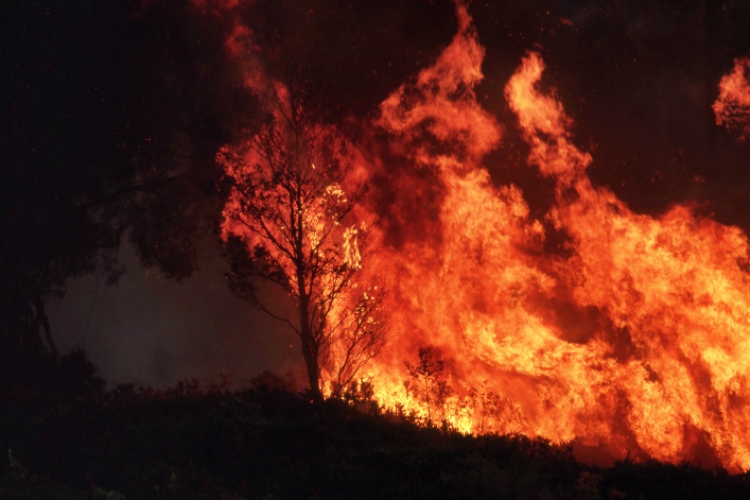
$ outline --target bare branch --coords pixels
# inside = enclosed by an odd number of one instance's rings
[[[322,372],[327,374],[334,389],[353,380],[360,369],[382,346],[387,328],[382,312],[383,289],[376,286],[358,290],[356,283],[362,272],[362,255],[366,254],[367,230],[353,218],[354,209],[366,192],[364,184],[350,185],[353,166],[350,144],[339,131],[315,120],[304,108],[303,101],[291,88],[287,102],[279,92],[275,115],[239,152],[225,151],[219,158],[235,185],[225,208],[225,231],[245,241],[248,251],[255,245],[255,253],[237,257],[254,262],[251,270],[237,275],[233,279],[262,279],[281,285],[298,308],[295,321],[272,312],[260,301],[252,284],[236,285],[236,289],[267,314],[290,325],[300,337],[313,397],[321,397],[320,381]]]

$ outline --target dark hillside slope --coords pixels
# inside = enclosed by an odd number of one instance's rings
[[[750,498],[748,475],[731,476],[721,471],[706,471],[691,466],[621,463],[610,469],[597,469],[577,463],[567,449],[551,446],[548,442],[517,436],[470,437],[443,429],[418,427],[406,416],[379,412],[373,403],[331,400],[317,406],[292,393],[261,388],[239,392],[183,384],[167,392],[122,387],[103,395],[78,399],[74,402],[28,401],[5,401],[0,408],[0,442],[3,446],[0,498],[100,499],[434,499],[617,498]]]

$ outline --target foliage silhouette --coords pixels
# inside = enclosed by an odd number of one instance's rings
[[[408,362],[404,363],[413,381],[405,383],[407,390],[415,394],[418,399],[424,403],[427,409],[427,424],[432,426],[434,417],[439,417],[445,420],[445,407],[446,399],[452,394],[452,390],[447,381],[444,374],[445,362],[441,357],[439,350],[434,347],[423,346],[418,348],[418,363],[413,365]]]
[[[161,2],[119,1],[115,2],[35,0],[4,5],[0,31],[4,47],[1,106],[11,113],[0,124],[0,145],[4,151],[0,189],[0,346],[1,386],[22,382],[26,367],[62,362],[45,306],[50,299],[64,296],[69,279],[97,271],[105,273],[107,284],[115,283],[125,269],[117,261],[117,249],[127,236],[145,266],[159,266],[168,278],[188,277],[197,264],[196,242],[217,226],[222,191],[216,187],[221,171],[214,161],[217,147],[254,125],[258,101],[244,88],[238,71],[222,54],[229,24],[206,20],[187,2],[168,0]]]

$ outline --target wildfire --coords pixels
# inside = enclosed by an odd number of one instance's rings
[[[678,205],[659,217],[633,213],[611,190],[592,185],[586,171],[593,158],[572,143],[572,121],[556,98],[538,89],[545,66],[539,53],[528,53],[504,90],[518,124],[530,148],[528,164],[556,182],[555,201],[547,214],[534,220],[518,186],[494,186],[482,161],[501,141],[503,126],[478,103],[473,89],[482,78],[483,52],[465,5],[457,3],[458,33],[435,64],[392,93],[380,106],[380,115],[370,126],[388,140],[359,145],[356,168],[374,181],[386,178],[395,195],[381,226],[370,236],[377,248],[363,265],[364,271],[383,276],[391,288],[384,305],[391,327],[386,346],[360,373],[373,381],[376,398],[385,405],[434,421],[445,420],[465,432],[521,433],[598,449],[604,458],[647,457],[674,462],[686,460],[738,470],[750,469],[750,281],[747,237],[740,230],[696,215],[689,206]],[[747,128],[747,120],[741,126],[736,110],[750,105],[745,62],[740,61],[723,81],[715,108],[718,123]],[[551,228],[565,236],[565,251],[552,254],[543,250]],[[370,201],[356,210],[382,205],[382,191],[373,189]],[[390,165],[398,157],[403,165]]]
[[[395,334],[369,371],[381,402],[423,415],[439,401],[439,417],[468,432],[517,432],[594,447],[613,458],[647,456],[666,461],[692,460],[708,465],[716,462],[734,470],[750,468],[750,422],[747,405],[750,364],[750,291],[747,271],[747,238],[740,230],[694,215],[688,206],[677,206],[658,218],[634,213],[608,189],[594,187],[585,173],[592,157],[572,144],[571,121],[558,101],[537,88],[545,66],[537,53],[528,54],[506,87],[506,96],[531,149],[527,163],[557,181],[556,204],[543,220],[531,220],[522,192],[515,186],[494,187],[480,161],[500,138],[500,127],[482,110],[470,89],[457,102],[448,98],[458,79],[468,90],[480,79],[481,50],[464,9],[459,5],[459,33],[435,66],[422,72],[411,92],[420,91],[424,98],[419,109],[404,109],[403,86],[384,102],[379,123],[411,160],[437,172],[443,193],[439,211],[439,237],[411,241],[383,252],[374,267],[394,277],[396,288],[389,303]],[[446,366],[432,377],[450,389],[439,396],[426,394],[403,361],[414,362],[421,345],[436,348]],[[413,140],[423,130],[416,116],[429,123],[433,139],[449,143],[448,137],[462,137],[462,147],[441,155],[430,155]],[[545,221],[569,236],[567,257],[544,255]]]
[[[750,73],[750,57],[736,59],[732,72],[721,79],[719,87],[720,91],[718,98],[713,107],[716,117],[716,125],[723,125],[730,129],[739,129],[742,139],[746,139],[750,134],[750,83],[747,78]]]

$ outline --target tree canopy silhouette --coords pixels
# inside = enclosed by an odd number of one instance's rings
[[[5,49],[0,57],[6,69],[0,76],[4,90],[0,103],[7,119],[0,121],[0,143],[4,152],[0,188],[0,387],[38,379],[39,365],[61,364],[53,329],[45,311],[48,300],[65,295],[69,279],[102,270],[112,284],[124,270],[117,260],[117,251],[125,236],[130,238],[143,265],[159,267],[167,277],[180,278],[190,275],[197,261],[195,242],[218,225],[223,193],[215,188],[222,172],[215,162],[215,151],[240,131],[253,125],[257,101],[243,86],[236,67],[221,56],[229,25],[199,17],[188,2],[169,0],[147,4],[134,0],[101,3],[89,0],[69,4],[46,0],[4,4],[0,35]]]

